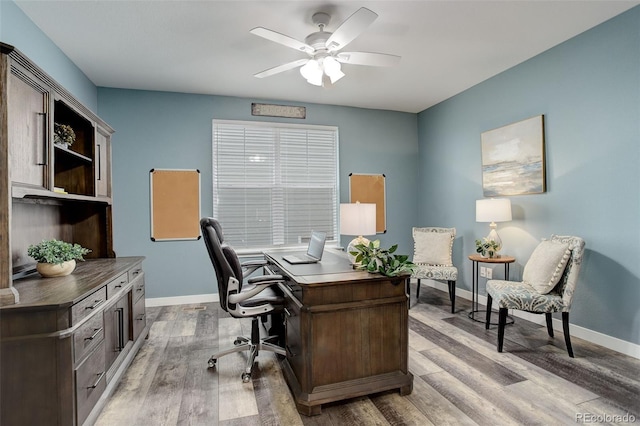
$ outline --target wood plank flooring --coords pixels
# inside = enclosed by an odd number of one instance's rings
[[[261,351],[250,383],[243,384],[240,377],[245,361],[245,354],[232,354],[219,359],[216,371],[207,368],[207,359],[220,348],[230,346],[236,335],[249,335],[250,321],[232,319],[216,303],[148,308],[147,315],[152,324],[149,336],[96,422],[99,426],[130,425],[220,425],[226,426],[261,425],[514,425],[559,425],[580,423],[615,424],[640,423],[640,361],[577,338],[572,339],[575,359],[568,358],[561,331],[549,339],[545,327],[517,318],[515,324],[506,328],[504,353],[496,352],[496,326],[486,331],[483,325],[467,318],[471,302],[461,299],[456,300],[457,312],[451,315],[447,293],[423,285],[419,304],[412,298],[409,323],[410,370],[414,375],[414,388],[410,395],[402,397],[396,392],[387,392],[322,406],[321,416],[309,417],[299,415],[274,354]]]

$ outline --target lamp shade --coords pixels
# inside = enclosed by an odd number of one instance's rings
[[[476,222],[504,222],[512,220],[511,203],[509,199],[503,198],[496,198],[492,199],[488,199],[476,200]]]
[[[376,235],[376,204],[370,203],[350,203],[346,204],[340,204],[340,233],[343,235],[351,235],[355,236],[372,235]]]

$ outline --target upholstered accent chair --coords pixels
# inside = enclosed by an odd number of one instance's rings
[[[417,280],[416,300],[419,301],[421,281],[423,279],[427,279],[447,282],[451,304],[451,313],[455,312],[455,293],[458,270],[452,263],[452,252],[453,244],[456,234],[456,228],[426,227],[414,227],[412,231],[414,243],[413,263],[417,265],[411,277]],[[410,289],[407,285],[409,295],[410,297]]]
[[[497,351],[502,352],[507,313],[509,309],[521,310],[533,313],[545,314],[546,319],[547,331],[550,337],[554,336],[552,324],[552,313],[561,311],[566,348],[570,357],[574,357],[570,339],[569,326],[569,312],[576,287],[583,257],[585,244],[581,237],[552,235],[549,240],[543,240],[534,250],[523,271],[523,280],[519,282],[499,280],[489,280],[486,285],[487,295],[487,308],[485,328],[489,330],[492,302],[497,301],[499,311]]]

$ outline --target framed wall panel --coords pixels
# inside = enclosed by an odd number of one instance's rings
[[[386,205],[385,182],[386,178],[384,174],[356,174],[352,173],[349,175],[350,183],[350,202],[372,203],[376,203],[376,229],[377,233],[386,233]]]
[[[158,169],[150,169],[150,205],[151,241],[186,240],[200,239],[200,229],[199,225],[200,215],[200,170]]]

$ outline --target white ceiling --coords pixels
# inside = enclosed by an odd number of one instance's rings
[[[191,1],[127,1],[101,0],[49,1],[17,0],[17,4],[46,35],[98,86],[234,96],[261,99],[318,103],[410,112],[419,112],[550,48],[637,5],[640,1],[453,1],[418,0],[410,1]],[[367,7],[379,15],[378,20],[343,50],[387,53],[401,56],[400,65],[390,68],[342,65],[346,76],[330,89],[308,85],[296,69],[263,79],[253,77],[254,73],[297,59],[306,58],[305,54],[250,34],[249,29],[262,26],[300,40],[318,29],[310,21],[316,11],[328,12],[333,18],[326,30],[330,32],[360,7]]]

